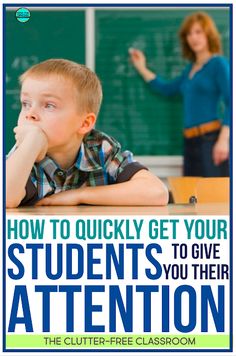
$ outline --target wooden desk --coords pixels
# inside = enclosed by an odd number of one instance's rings
[[[229,215],[229,203],[198,203],[196,204],[170,204],[164,207],[160,207],[146,206],[142,207],[122,206],[79,206],[59,206],[37,207],[22,207],[15,209],[7,209],[6,214],[23,215],[84,215]]]
[[[189,199],[190,197],[195,195],[196,185],[200,177],[188,177],[186,176],[174,177],[171,176],[167,178],[170,192],[171,191],[173,198],[174,203],[186,204],[189,203]]]

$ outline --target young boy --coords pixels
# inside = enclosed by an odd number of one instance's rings
[[[22,205],[77,205],[82,204],[105,205],[166,205],[168,200],[168,193],[166,188],[160,180],[149,172],[145,167],[133,160],[132,154],[128,151],[122,152],[119,143],[112,138],[103,133],[93,129],[99,110],[102,98],[102,91],[100,82],[96,75],[85,66],[63,59],[50,59],[35,65],[29,69],[20,77],[22,110],[19,115],[18,124],[14,129],[16,144],[8,156],[6,167],[6,207],[13,208]]]

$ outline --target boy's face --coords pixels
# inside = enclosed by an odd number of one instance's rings
[[[39,126],[45,133],[48,139],[48,147],[58,149],[62,148],[67,145],[78,141],[78,137],[83,120],[83,115],[78,113],[78,103],[76,103],[76,94],[75,89],[70,81],[56,75],[48,75],[50,76],[36,77],[29,77],[24,80],[21,91],[21,98],[22,108],[20,114],[19,113],[18,125],[23,125],[28,123],[32,123]]]

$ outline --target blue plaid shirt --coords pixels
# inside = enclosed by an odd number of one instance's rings
[[[81,145],[75,162],[73,166],[67,170],[63,170],[53,159],[48,156],[38,163],[34,164],[28,181],[26,187],[26,195],[20,205],[32,205],[36,202],[44,197],[63,191],[71,189],[76,189],[84,185],[89,186],[98,186],[124,182],[128,180],[138,171],[146,168],[134,160],[131,151],[126,151],[122,152],[120,144],[113,138],[103,133],[93,129],[84,139]],[[13,149],[9,155],[15,150]]]

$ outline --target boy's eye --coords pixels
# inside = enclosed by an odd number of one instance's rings
[[[47,109],[52,109],[56,108],[56,105],[52,103],[46,103],[45,106]]]
[[[22,101],[22,103],[21,103],[23,108],[30,108],[31,107],[31,103],[27,101]]]

